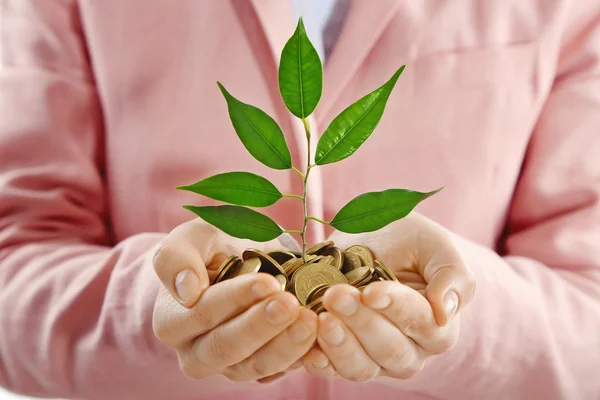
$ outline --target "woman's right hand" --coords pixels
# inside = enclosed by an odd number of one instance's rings
[[[316,314],[308,309],[302,309],[294,296],[287,292],[282,292],[278,283],[272,276],[265,274],[247,274],[209,286],[209,275],[213,275],[222,261],[232,254],[240,254],[247,248],[256,248],[266,252],[285,247],[278,241],[259,243],[229,237],[202,220],[197,219],[181,225],[172,231],[165,239],[154,258],[155,271],[163,283],[156,301],[153,320],[154,331],[158,339],[174,349],[178,356],[180,368],[187,377],[202,378],[219,373],[235,381],[250,381],[278,375],[288,369],[306,354],[315,343],[317,324]]]

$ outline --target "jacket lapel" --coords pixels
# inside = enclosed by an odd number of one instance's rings
[[[337,42],[334,47],[326,66],[324,76],[324,91],[321,103],[317,108],[318,120],[326,115],[337,99],[343,89],[356,73],[363,61],[386,28],[399,8],[401,0],[379,0],[375,1],[359,0],[353,0],[350,4],[347,16]]]
[[[249,0],[259,21],[266,39],[270,48],[272,56],[276,66],[278,67],[281,52],[287,40],[292,34],[295,28],[292,4],[290,0]],[[234,5],[240,2],[239,0],[232,0]]]

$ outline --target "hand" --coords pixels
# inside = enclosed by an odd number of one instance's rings
[[[382,376],[404,379],[411,377],[422,369],[427,357],[450,350],[457,343],[459,332],[459,312],[472,298],[475,288],[474,277],[442,229],[431,221],[417,214],[413,214],[376,232],[354,235],[348,235],[337,232],[330,237],[340,249],[355,244],[361,244],[371,249],[395,274],[403,284],[389,281],[372,283],[362,293],[348,285],[336,285],[326,292],[323,301],[328,312],[319,315],[317,346],[304,357],[304,365],[308,372],[316,376],[327,377],[337,374],[354,381],[366,381]]]
[[[239,254],[247,248],[256,248],[267,252],[284,247],[277,241],[260,244],[230,237],[198,219],[183,224],[171,232],[161,245],[154,258],[154,267],[163,284],[157,297],[153,319],[154,332],[159,339],[176,351],[181,369],[185,375],[195,378],[202,378],[219,373],[235,381],[248,381],[277,376],[290,367],[313,346],[316,336],[316,314],[309,310],[301,308],[294,295],[281,291],[279,284],[272,276],[265,274],[247,274],[209,286],[209,275],[213,275],[222,261],[230,255]]]

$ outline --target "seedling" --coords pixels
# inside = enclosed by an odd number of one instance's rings
[[[302,121],[305,130],[308,158],[307,167],[304,172],[294,167],[283,133],[277,122],[261,109],[242,102],[229,93],[222,84],[218,85],[227,102],[228,110],[234,129],[243,144],[253,157],[268,167],[279,170],[293,170],[301,176],[303,181],[303,194],[282,194],[277,187],[265,178],[249,172],[232,172],[216,175],[187,186],[177,187],[232,205],[210,206],[183,206],[230,236],[262,242],[273,240],[284,233],[293,233],[301,235],[303,260],[306,260],[306,237],[307,223],[310,219],[329,225],[340,231],[352,234],[375,231],[408,215],[418,203],[438,192],[442,188],[426,193],[403,189],[392,189],[359,195],[344,206],[330,222],[307,215],[307,184],[311,169],[343,160],[353,154],[371,135],[381,119],[388,99],[405,66],[401,66],[386,83],[349,106],[333,119],[319,140],[313,161],[310,151],[311,129],[308,119],[318,105],[322,92],[323,77],[322,64],[317,52],[306,34],[301,17],[295,31],[284,47],[281,55],[278,77],[279,90],[286,106],[291,113]],[[284,197],[298,198],[303,204],[303,225],[301,230],[283,229],[269,217],[248,207],[268,207]]]

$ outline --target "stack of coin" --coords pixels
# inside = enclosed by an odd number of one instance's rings
[[[252,249],[244,251],[241,258],[237,256],[232,256],[225,260],[219,268],[212,284],[244,274],[261,272],[273,275],[280,284],[282,291],[286,290],[294,294],[302,305],[318,313],[324,311],[322,298],[327,289],[336,284],[349,284],[362,290],[370,283],[374,281],[381,281],[398,280],[380,259],[375,259],[372,253],[368,248],[358,245],[352,246],[343,251],[328,241],[316,245],[308,249],[305,261],[301,253],[292,251],[277,251],[266,253]]]

